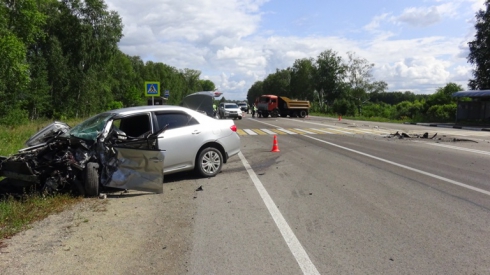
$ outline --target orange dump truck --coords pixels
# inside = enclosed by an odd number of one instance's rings
[[[310,105],[310,101],[296,100],[292,100],[287,97],[272,95],[262,95],[256,99],[257,112],[259,117],[270,117],[268,116],[277,117],[279,116],[284,117],[290,116],[291,117],[299,117],[303,118],[307,116],[309,112]]]

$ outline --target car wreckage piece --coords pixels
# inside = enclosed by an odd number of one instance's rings
[[[71,190],[86,196],[98,196],[101,187],[106,192],[130,189],[159,193],[163,193],[163,173],[164,153],[158,149],[158,136],[164,130],[153,133],[147,133],[139,137],[129,137],[112,124],[117,115],[104,113],[93,117],[72,128],[62,122],[55,122],[44,128],[33,136],[26,142],[27,148],[21,149],[18,153],[8,157],[0,157],[0,175],[12,180],[31,183],[48,192],[61,192]]]

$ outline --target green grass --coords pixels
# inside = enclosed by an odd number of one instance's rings
[[[1,201],[0,202],[0,240],[14,235],[28,228],[33,222],[41,220],[52,214],[60,212],[70,206],[81,201],[82,197],[73,197],[67,194],[61,195],[48,196],[44,197],[37,194],[26,195],[21,199],[17,199],[11,196]]]
[[[346,119],[363,121],[380,122],[396,123],[400,123],[411,122],[409,119],[403,120],[397,120],[380,117],[374,117],[354,116],[342,116],[342,119]],[[336,119],[340,118],[336,115],[334,115],[322,113],[312,112],[314,113],[310,113],[310,115],[325,117],[330,117]]]
[[[19,126],[14,128],[10,127],[0,126],[0,156],[7,156],[16,153],[20,149],[24,147],[24,143],[33,135],[40,130],[48,125],[54,121],[42,120],[38,120],[29,123],[29,124]],[[73,126],[83,121],[85,119],[73,119],[64,122],[71,126]]]
[[[52,214],[57,213],[76,203],[80,202],[82,198],[64,194],[48,196],[44,196],[38,193],[31,192],[26,192],[20,199],[10,196],[0,197],[0,240],[14,235],[29,227],[29,225],[36,221],[41,220]],[[0,156],[8,156],[15,153],[24,146],[25,141],[45,126],[49,125],[52,121],[43,120],[41,121],[35,121],[28,124],[13,128],[5,127],[0,127]],[[84,120],[82,119],[65,121],[68,125],[73,126]],[[2,177],[0,177],[0,185],[1,183]]]

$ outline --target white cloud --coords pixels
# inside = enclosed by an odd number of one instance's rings
[[[481,9],[483,9],[485,1],[486,0],[467,0],[463,2],[469,2],[472,10],[473,12],[474,13]]]
[[[454,73],[453,80],[457,82],[464,82],[465,84],[467,83],[469,79],[473,78],[472,73],[472,68],[467,66],[457,66],[454,71]]]
[[[441,16],[438,11],[437,7],[432,7],[430,8],[409,8],[404,11],[401,15],[396,18],[397,21],[403,22],[416,27],[423,27],[431,25],[436,23],[441,20]]]
[[[474,17],[474,12],[483,6],[484,0],[431,0],[435,5],[426,8],[412,7],[404,9],[402,13],[397,15],[391,11],[383,11],[363,27],[365,34],[362,39],[337,36],[304,36],[300,34],[289,36],[272,35],[273,29],[261,28],[263,14],[261,10],[266,0],[191,0],[184,1],[168,0],[149,0],[142,2],[131,0],[108,0],[109,8],[117,11],[123,19],[124,26],[124,36],[119,45],[121,50],[127,54],[140,56],[145,60],[164,63],[179,69],[189,68],[202,71],[201,77],[213,81],[227,99],[243,99],[251,85],[258,80],[263,80],[268,74],[291,66],[297,58],[316,58],[320,52],[331,49],[345,58],[347,52],[351,51],[375,64],[375,80],[384,80],[389,84],[390,90],[409,90],[428,93],[450,81],[459,81],[466,86],[467,79],[471,76],[470,67],[466,62],[465,44],[473,36],[469,34],[452,37],[424,36],[412,39],[403,39],[402,24],[421,27],[437,23],[446,18],[454,20],[460,16],[463,24],[468,24],[469,33],[473,26],[464,21]]]
[[[383,21],[388,21],[390,13],[384,13],[384,14],[378,15],[373,18],[370,23],[369,23],[363,27],[365,30],[372,31],[377,31]]]

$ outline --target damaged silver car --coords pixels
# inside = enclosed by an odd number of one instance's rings
[[[212,177],[221,171],[222,166],[228,159],[240,151],[240,140],[236,132],[236,127],[232,121],[219,121],[184,107],[174,106],[143,106],[120,109],[106,112],[92,117],[72,128],[62,122],[54,122],[37,133],[26,142],[26,147],[10,157],[0,157],[0,175],[12,180],[31,183],[49,192],[55,192],[71,190],[89,197],[96,196],[102,191],[107,192],[129,189],[161,193],[163,189],[163,176],[167,174],[195,169],[201,176]]]

